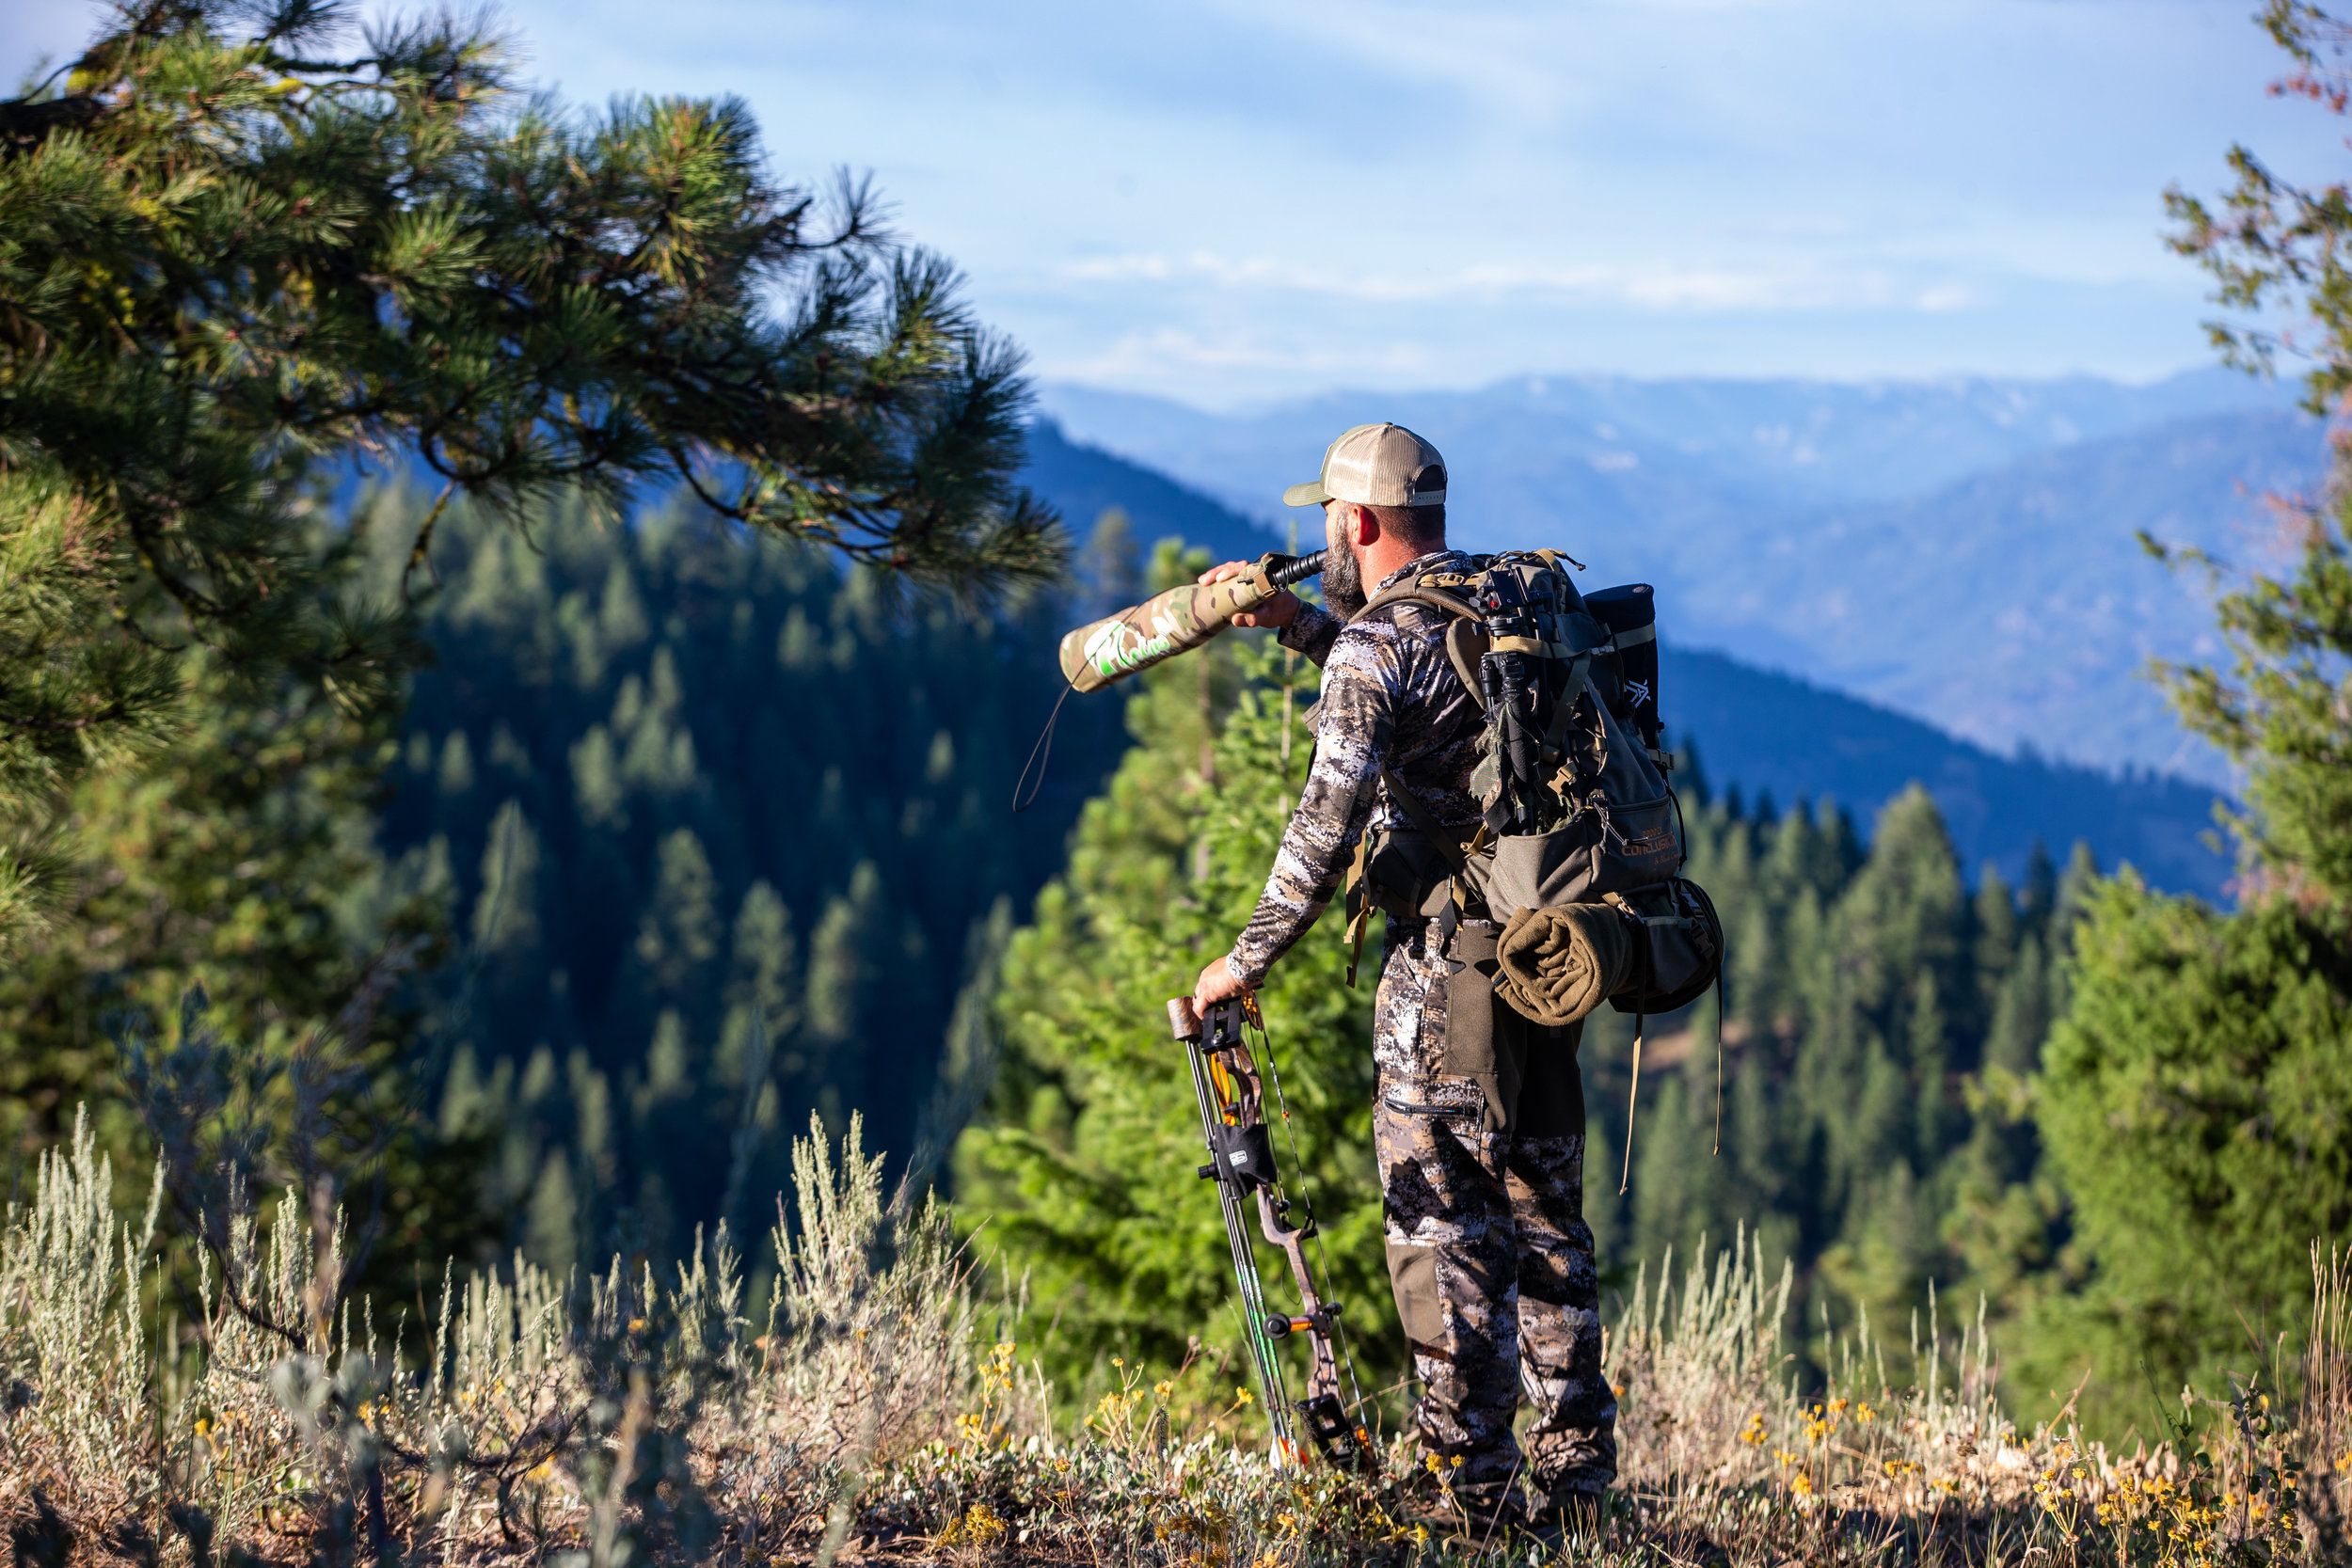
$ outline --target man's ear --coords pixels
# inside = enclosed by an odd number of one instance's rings
[[[1359,549],[1367,548],[1380,537],[1380,527],[1377,519],[1368,508],[1359,503],[1343,503],[1342,526],[1343,537]]]

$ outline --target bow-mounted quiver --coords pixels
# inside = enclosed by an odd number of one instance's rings
[[[1300,1432],[1333,1466],[1357,1470],[1374,1462],[1363,1401],[1337,1304],[1325,1298],[1306,1247],[1311,1241],[1327,1274],[1327,1266],[1310,1203],[1286,1196],[1276,1164],[1263,1097],[1269,1080],[1287,1132],[1288,1115],[1269,1053],[1263,1078],[1248,1039],[1252,1031],[1264,1045],[1263,1022],[1253,997],[1245,996],[1196,1012],[1189,998],[1172,999],[1167,1006],[1174,1037],[1186,1045],[1208,1160],[1197,1173],[1217,1186],[1239,1296],[1236,1316],[1254,1365],[1279,1460],[1294,1465],[1305,1462]],[[1259,1232],[1284,1255],[1300,1301],[1295,1313],[1270,1307],[1251,1233],[1251,1211]],[[1292,1399],[1279,1346],[1295,1338],[1309,1345],[1309,1369],[1303,1397]]]

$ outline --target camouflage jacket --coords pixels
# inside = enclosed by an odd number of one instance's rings
[[[1444,618],[1418,605],[1405,604],[1347,624],[1319,607],[1304,605],[1279,640],[1323,666],[1312,763],[1297,806],[1286,828],[1264,893],[1228,958],[1234,975],[1248,988],[1262,984],[1270,967],[1311,925],[1338,891],[1358,843],[1368,828],[1394,826],[1402,817],[1380,777],[1385,767],[1438,821],[1449,828],[1475,823],[1480,814],[1469,788],[1482,713],[1444,653]],[[1382,580],[1375,594],[1419,571],[1466,568],[1463,552],[1446,551],[1421,558]]]

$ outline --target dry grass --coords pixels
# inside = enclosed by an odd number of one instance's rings
[[[130,1220],[111,1207],[111,1175],[84,1136],[48,1157],[0,1238],[0,1510],[20,1562],[744,1562],[849,1560],[1232,1565],[1546,1560],[1546,1547],[1523,1537],[1458,1541],[1406,1521],[1422,1475],[1398,1441],[1379,1480],[1274,1467],[1257,1445],[1257,1414],[1205,1370],[1115,1368],[1119,1383],[1074,1429],[1055,1423],[1047,1390],[1012,1341],[988,1342],[973,1279],[938,1209],[888,1197],[853,1129],[837,1153],[814,1136],[796,1150],[797,1223],[770,1236],[780,1278],[772,1310],[747,1321],[741,1259],[723,1236],[675,1275],[564,1282],[517,1261],[507,1278],[445,1282],[425,1353],[398,1362],[391,1335],[338,1307],[339,1222],[292,1196],[262,1215],[238,1204],[181,1336],[151,1344],[159,1201]],[[1997,1409],[1981,1330],[1922,1348],[1920,1387],[1886,1388],[1867,1343],[1852,1345],[1835,1386],[1804,1396],[1790,1386],[1779,1338],[1788,1285],[1741,1247],[1662,1288],[1645,1284],[1620,1317],[1609,1361],[1622,1396],[1625,1506],[1581,1561],[2138,1564],[2343,1561],[2352,1476],[2352,1283],[2342,1261],[2323,1259],[2304,1395],[2291,1406],[2253,1390],[2233,1402],[2211,1453],[2106,1454],[2061,1427],[2021,1433]]]

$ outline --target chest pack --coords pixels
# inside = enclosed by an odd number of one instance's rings
[[[1456,927],[1465,915],[1500,924],[1491,975],[1498,994],[1533,1022],[1554,1027],[1577,1022],[1605,999],[1622,1012],[1657,1015],[1689,1005],[1719,978],[1724,953],[1722,926],[1703,890],[1679,875],[1686,856],[1658,703],[1659,669],[1653,590],[1643,583],[1581,594],[1560,551],[1543,550],[1444,559],[1376,594],[1357,618],[1395,612],[1411,604],[1442,617],[1444,653],[1483,714],[1470,787],[1483,815],[1469,831],[1444,828],[1392,771],[1383,771],[1385,792],[1404,821],[1365,837],[1348,890],[1351,986],[1371,910],[1436,919],[1440,951],[1451,957]]]

